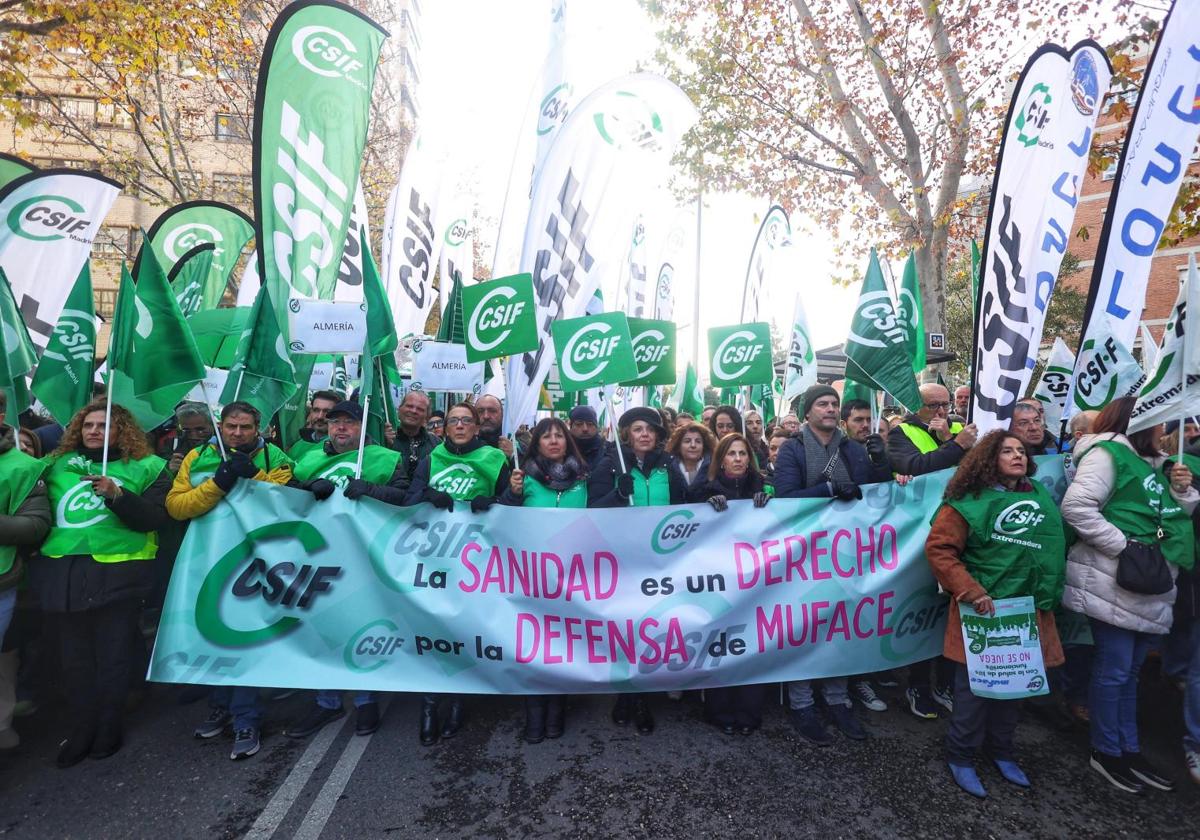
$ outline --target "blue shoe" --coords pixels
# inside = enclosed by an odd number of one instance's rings
[[[1007,760],[993,759],[995,765],[1004,779],[1013,784],[1025,788],[1029,788],[1031,784],[1027,776],[1016,762]]]
[[[958,765],[948,763],[949,768],[956,783],[961,789],[979,798],[987,798],[987,793],[980,780],[974,767]]]

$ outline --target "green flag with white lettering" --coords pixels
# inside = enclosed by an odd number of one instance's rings
[[[363,275],[363,291],[367,309],[367,350],[360,361],[361,381],[360,405],[367,393],[375,394],[368,408],[368,435],[377,443],[384,443],[384,424],[391,424],[395,429],[399,423],[389,384],[401,384],[395,357],[398,341],[388,297],[382,283],[364,231],[360,233]]]
[[[914,252],[910,252],[904,268],[901,286],[898,292],[897,315],[905,330],[906,342],[914,373],[919,373],[926,365],[926,339],[920,288]]]
[[[33,392],[58,423],[66,426],[74,414],[89,402],[92,394],[95,365],[96,334],[93,289],[89,260],[85,261],[60,314],[58,321],[39,362],[32,384]]]
[[[209,279],[215,252],[214,243],[203,243],[196,246],[183,255],[170,270],[168,279],[177,303],[185,319],[201,311],[205,286]]]
[[[704,396],[694,364],[689,362],[687,366],[682,384],[677,385],[678,400],[677,405],[678,411],[690,414],[698,420],[704,408]]]
[[[554,321],[551,328],[562,389],[567,392],[579,391],[603,384],[622,382],[637,377],[638,370],[634,357],[627,316],[621,311]]]
[[[916,412],[922,405],[908,350],[907,333],[897,317],[874,248],[871,249],[869,263],[845,348],[847,379],[890,393],[907,409]]]
[[[124,265],[114,319],[108,359],[111,399],[128,408],[145,430],[152,429],[173,415],[176,404],[207,374],[191,331],[180,310],[160,264],[150,248],[142,248],[136,286]]]
[[[531,274],[525,273],[463,287],[461,293],[462,317],[466,324],[463,339],[466,345],[468,362],[474,362],[536,350],[540,342]]]
[[[8,399],[6,411],[9,417],[15,419],[17,415],[29,407],[31,401],[26,376],[37,362],[32,342],[6,276],[0,268],[0,326],[2,330],[0,361],[0,389],[4,389]]]
[[[710,363],[710,385],[719,388],[737,388],[743,386],[770,383],[775,375],[771,355],[770,325],[764,322],[754,322],[708,329],[708,340]]]
[[[263,285],[259,290],[241,336],[221,399],[224,404],[238,400],[248,402],[260,411],[263,429],[269,423],[272,417],[298,390],[295,368],[288,353],[284,335],[267,286]]]

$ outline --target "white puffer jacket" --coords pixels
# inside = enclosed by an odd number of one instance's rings
[[[1161,595],[1143,595],[1130,592],[1118,586],[1116,581],[1117,557],[1126,546],[1126,539],[1122,532],[1104,518],[1101,512],[1114,490],[1116,476],[1112,457],[1102,449],[1083,457],[1098,442],[1111,440],[1134,451],[1127,438],[1120,435],[1102,434],[1083,436],[1076,445],[1074,453],[1078,469],[1074,480],[1065,493],[1061,507],[1063,517],[1076,531],[1079,539],[1068,552],[1063,606],[1068,609],[1125,629],[1154,634],[1166,634],[1171,628],[1175,589]],[[1200,500],[1200,493],[1190,486],[1185,494],[1171,494],[1190,514]],[[1144,459],[1157,468],[1161,466],[1163,458]],[[1178,567],[1169,565],[1173,577]]]

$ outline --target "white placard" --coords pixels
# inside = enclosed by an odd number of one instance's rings
[[[205,403],[215,410],[220,406],[220,397],[225,387],[229,372],[225,369],[205,367],[206,375],[202,383],[198,383],[187,395],[188,400]]]
[[[451,392],[481,394],[483,375],[483,363],[467,363],[465,345],[442,342],[415,340],[412,345],[413,374],[410,389],[431,392]]]
[[[290,349],[293,354],[361,354],[366,338],[366,308],[364,303],[291,298],[288,305],[290,332]]]

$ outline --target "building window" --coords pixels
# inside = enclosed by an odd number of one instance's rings
[[[1137,88],[1130,88],[1120,91],[1115,91],[1110,94],[1106,104],[1105,111],[1110,112],[1117,102],[1125,102],[1131,110],[1136,104],[1139,92]]]
[[[401,104],[404,120],[410,125],[415,125],[417,121],[418,113],[415,103],[411,95],[409,87],[406,85],[401,88]]]
[[[94,300],[96,313],[104,318],[111,319],[114,315],[117,293],[117,289],[94,289]]]
[[[106,103],[97,101],[96,110],[96,120],[99,125],[127,129],[132,128],[132,117],[125,107],[115,102]]]
[[[93,243],[92,256],[99,260],[118,260],[129,259],[133,252],[131,247],[132,229],[126,226],[116,225],[101,225]]]
[[[415,64],[412,53],[406,48],[401,48],[401,54],[403,63],[411,80],[412,84],[417,85],[420,81],[420,77]]]
[[[229,142],[249,142],[251,138],[249,128],[245,119],[239,115],[219,112],[215,116],[215,137],[218,141]]]
[[[80,159],[49,157],[34,157],[32,160],[33,164],[40,169],[61,168],[84,170],[89,170],[93,168],[93,164],[88,161]]]
[[[63,96],[58,99],[58,107],[65,118],[79,125],[93,125],[96,121],[96,101],[90,98]]]
[[[253,191],[252,177],[248,175],[233,173],[214,173],[211,180],[212,186],[212,198],[237,205],[247,203],[252,199]]]
[[[419,50],[421,45],[419,34],[414,24],[414,20],[407,10],[402,10],[401,15],[401,19],[402,27],[412,38],[414,44]]]
[[[1110,181],[1114,179],[1118,166],[1118,161],[1116,159],[1105,168],[1101,175],[1101,179],[1104,181]]]

